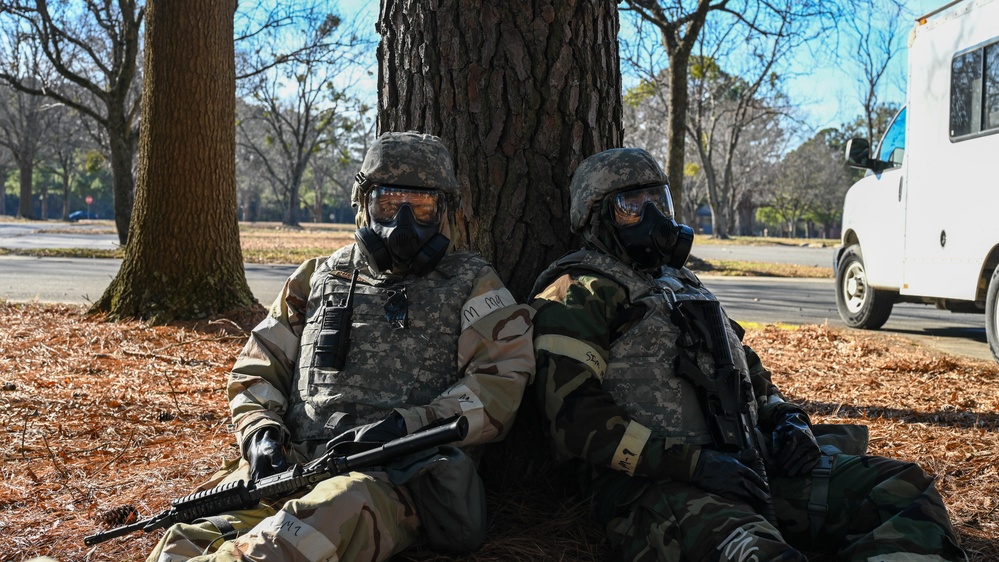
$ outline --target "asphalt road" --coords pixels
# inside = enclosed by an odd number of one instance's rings
[[[833,280],[826,279],[747,278],[704,276],[703,281],[719,297],[729,315],[740,321],[761,323],[818,324],[843,325],[836,311]],[[120,260],[98,259],[43,258],[16,256],[0,256],[0,299],[16,302],[23,301],[89,303],[99,298],[119,268]],[[883,331],[909,337],[923,345],[953,353],[992,361],[986,338],[983,315],[957,314],[922,305],[897,303]],[[785,246],[733,246],[711,244],[694,248],[693,255],[703,259],[728,259],[832,267],[833,249]],[[65,247],[114,248],[118,239],[112,235],[88,234],[85,226],[55,233],[38,232],[37,227],[15,223],[0,223],[0,247],[30,248]],[[295,265],[262,265],[246,264],[246,276],[251,289],[260,302],[268,305],[282,288],[284,281],[295,269]]]
[[[121,260],[114,259],[58,258],[42,258],[22,256],[0,256],[0,298],[13,302],[54,302],[80,304],[89,304],[98,299],[120,268]],[[262,303],[268,306],[281,290],[285,281],[296,269],[296,265],[270,265],[246,264],[245,269],[248,283],[255,297]]]

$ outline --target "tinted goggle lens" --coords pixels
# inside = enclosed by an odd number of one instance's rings
[[[376,186],[371,191],[368,197],[368,211],[370,216],[374,221],[383,222],[389,222],[393,220],[404,205],[409,205],[417,222],[427,225],[439,224],[443,207],[443,197],[441,191],[405,188],[392,186]]]
[[[617,193],[611,199],[611,214],[616,225],[624,227],[632,226],[640,222],[646,203],[652,203],[668,220],[673,214],[672,203],[667,186],[662,185],[636,189]]]

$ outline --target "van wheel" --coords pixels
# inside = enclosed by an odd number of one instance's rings
[[[868,284],[861,250],[859,244],[853,244],[845,250],[836,272],[836,302],[839,315],[848,327],[874,330],[883,326],[890,316],[897,292],[876,289]]]
[[[990,349],[994,358],[999,362],[999,301],[999,269],[998,267],[993,273],[989,285],[986,301],[986,329],[987,337]]]

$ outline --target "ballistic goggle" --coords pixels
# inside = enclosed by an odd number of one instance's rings
[[[619,192],[610,197],[611,216],[617,226],[624,227],[632,226],[641,221],[643,209],[647,203],[651,203],[668,219],[673,218],[673,206],[667,185],[655,185]]]

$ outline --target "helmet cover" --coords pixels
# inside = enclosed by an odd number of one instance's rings
[[[585,159],[576,169],[570,185],[570,198],[571,202],[570,217],[571,230],[575,233],[581,233],[590,221],[596,207],[608,194],[629,188],[650,185],[668,185],[667,176],[652,156],[644,150],[636,148],[615,148],[595,154]]]

